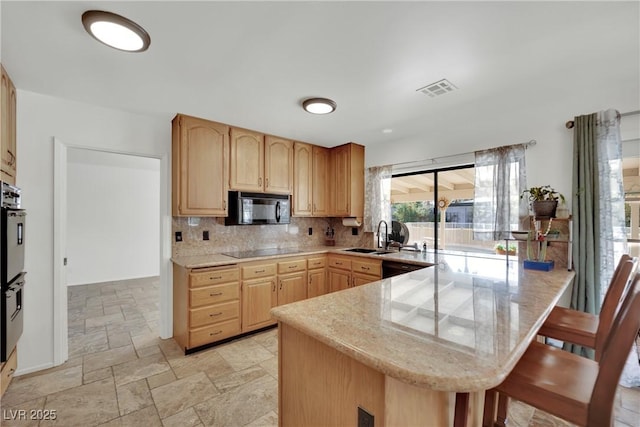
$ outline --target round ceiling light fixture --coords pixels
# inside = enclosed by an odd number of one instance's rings
[[[305,111],[314,114],[327,114],[335,111],[337,104],[332,100],[325,98],[310,98],[303,101],[302,105]]]
[[[82,22],[87,32],[97,40],[104,44],[119,50],[130,52],[142,52],[148,49],[151,41],[149,35],[141,26],[130,20],[122,16],[110,12],[94,10],[84,12],[82,18]]]

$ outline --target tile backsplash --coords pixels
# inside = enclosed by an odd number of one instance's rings
[[[359,226],[357,236],[352,235],[352,228],[343,226],[340,218],[312,218],[292,217],[289,225],[258,225],[224,226],[224,218],[213,218],[205,217],[199,218],[173,217],[172,228],[172,257],[185,256],[204,255],[225,252],[272,248],[287,248],[321,246],[325,245],[325,232],[331,223],[335,233],[336,246],[371,247],[374,241],[373,233],[364,233]],[[178,231],[182,233],[182,242],[176,242],[174,234]],[[209,240],[203,240],[203,231],[209,231]],[[189,226],[189,222],[198,224]],[[309,228],[313,230],[309,236]]]

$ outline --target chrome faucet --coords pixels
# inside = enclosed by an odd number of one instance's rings
[[[385,220],[381,220],[378,225],[377,231],[378,239],[378,243],[377,247],[380,248],[380,229],[382,224],[384,223],[385,228],[384,241],[384,250],[387,250],[389,242],[388,241],[388,225],[386,221]]]

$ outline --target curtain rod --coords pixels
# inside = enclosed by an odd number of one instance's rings
[[[429,159],[425,159],[417,161],[412,161],[396,163],[388,166],[397,166],[411,164],[419,164],[429,162],[432,164],[436,164],[439,160],[456,157],[475,154],[475,151],[469,152],[457,154],[438,157]],[[512,147],[518,145],[522,145],[526,148],[536,145],[537,141],[532,139],[532,140],[519,144],[515,144],[507,145],[496,147],[490,149],[495,149]]]
[[[619,120],[622,117],[635,115],[640,114],[640,110],[634,110],[636,111],[632,111],[623,113],[618,113],[617,115]],[[565,127],[568,129],[572,129],[574,126],[574,122],[575,121],[571,120],[565,123]]]

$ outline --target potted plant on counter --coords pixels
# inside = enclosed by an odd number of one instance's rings
[[[503,243],[499,243],[494,247],[496,254],[501,255],[516,255],[516,246],[513,244],[508,244],[508,246],[507,246]]]
[[[563,202],[565,201],[565,197],[549,185],[543,185],[545,186],[531,187],[523,191],[520,196],[522,198],[527,197],[530,203],[531,209],[535,218],[554,218],[556,215],[556,211],[559,199]]]

